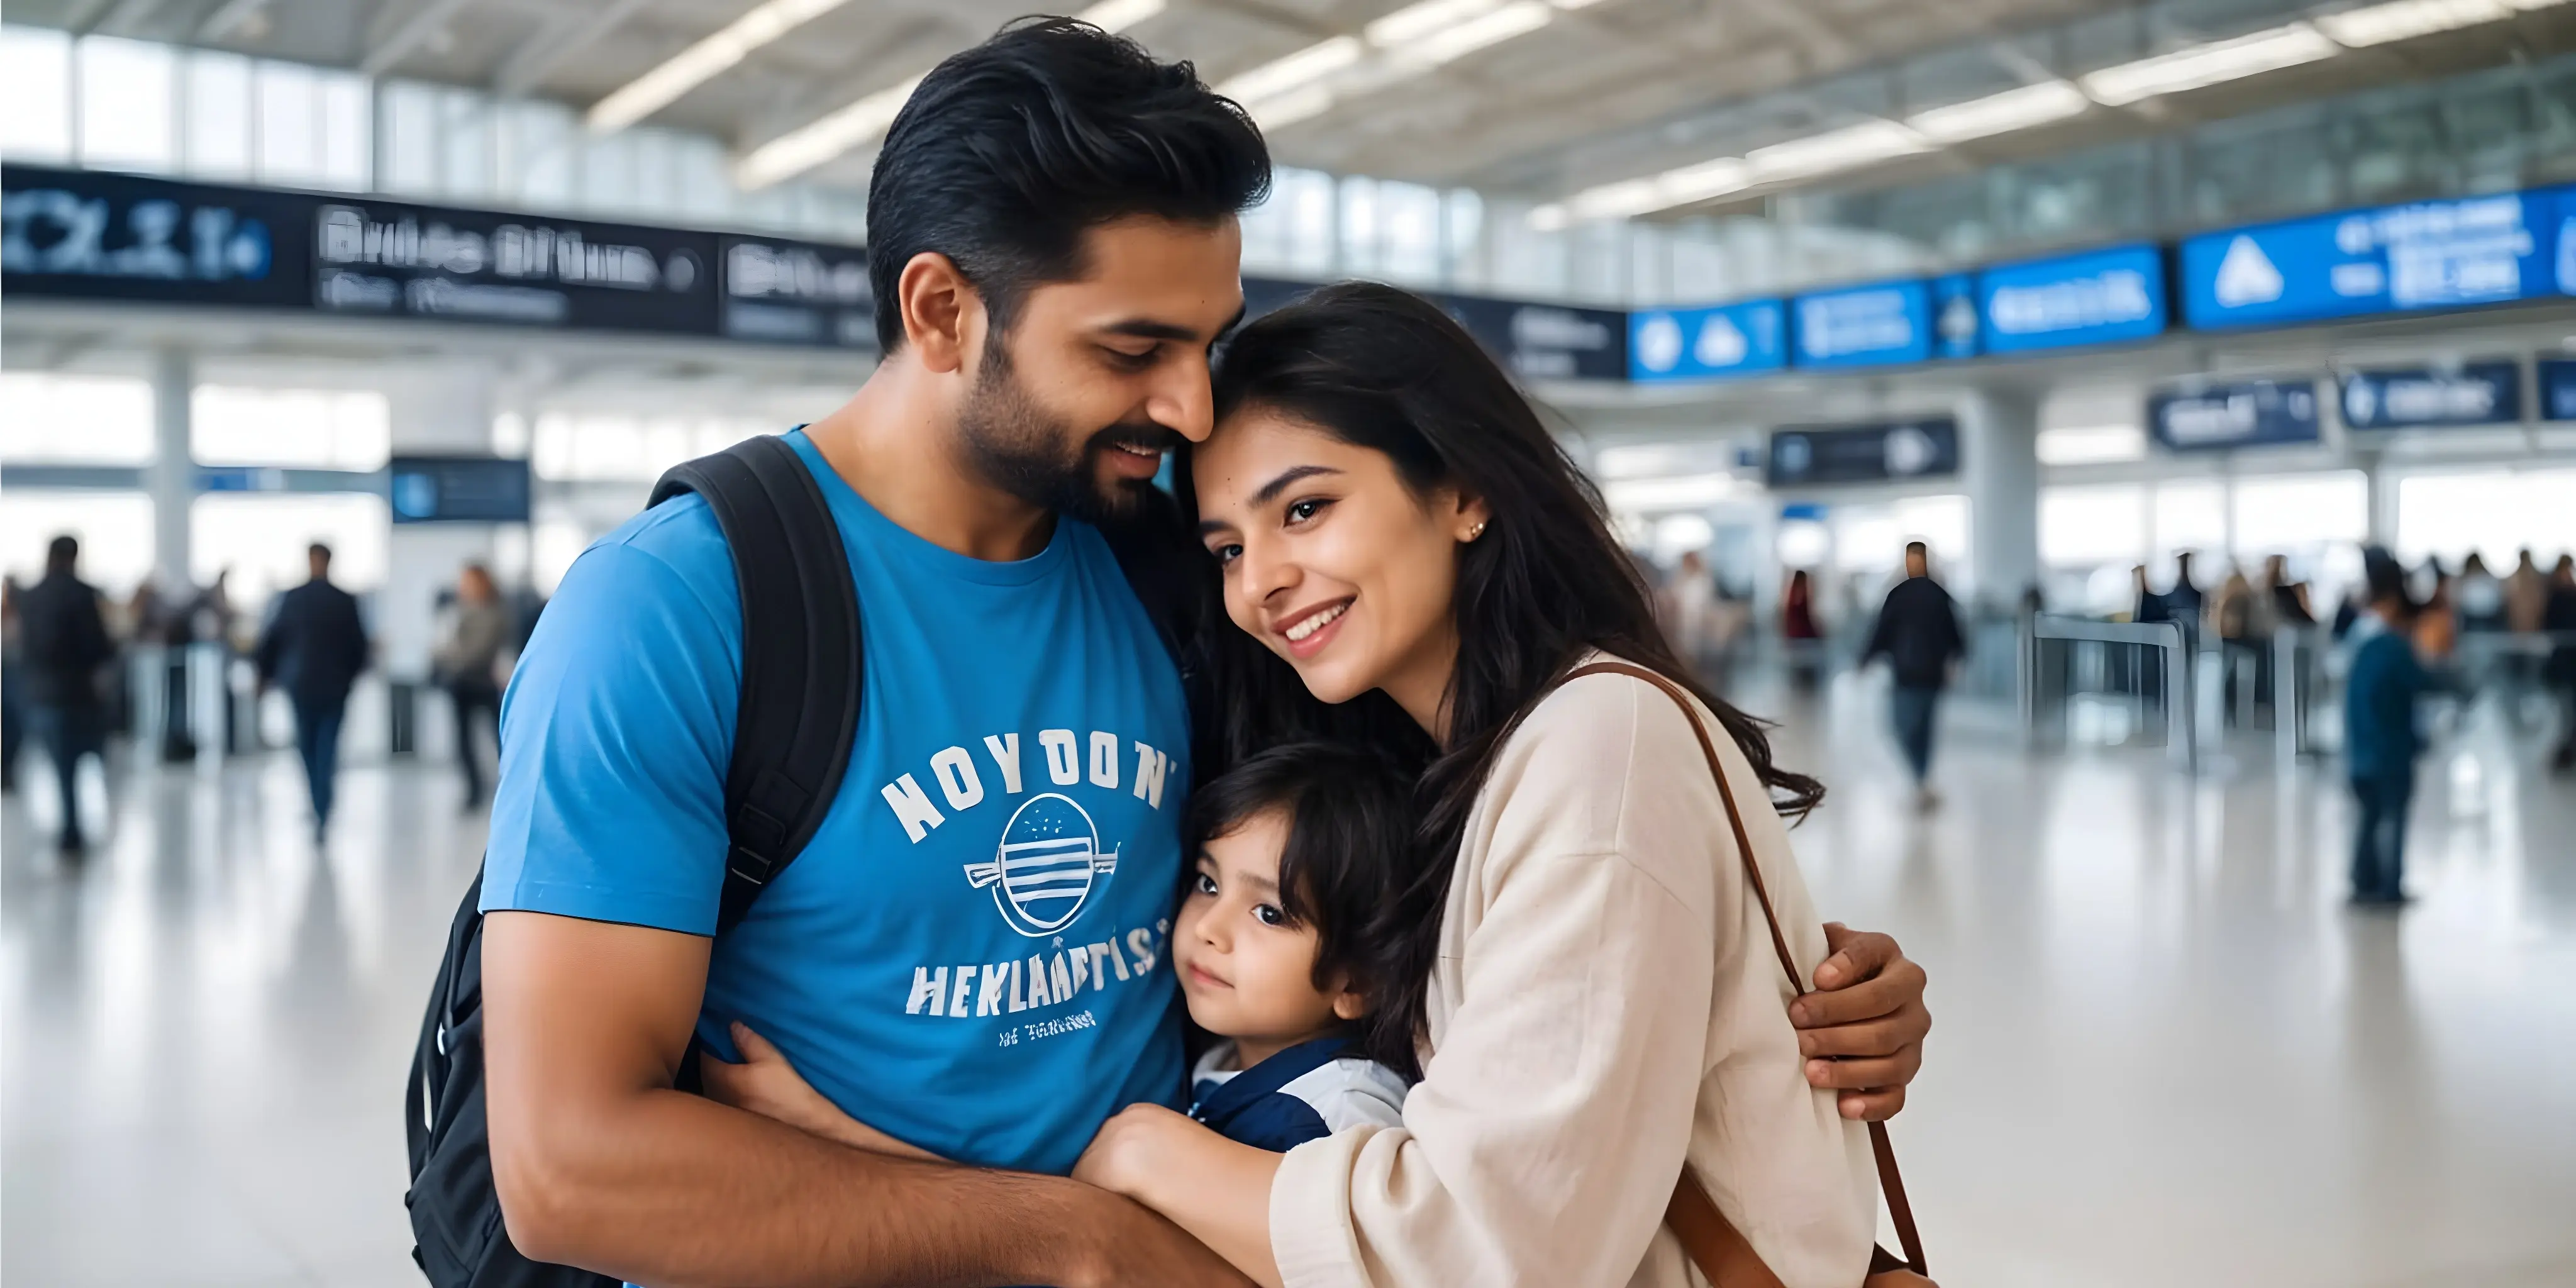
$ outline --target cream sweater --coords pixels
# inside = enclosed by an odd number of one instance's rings
[[[1407,1097],[1401,1127],[1354,1127],[1287,1152],[1270,1191],[1271,1245],[1288,1288],[1680,1287],[1701,1282],[1661,1219],[1684,1153],[1715,1201],[1789,1288],[1853,1288],[1865,1277],[1878,1206],[1866,1130],[1837,1116],[1834,1094],[1809,1088],[1785,1008],[1794,995],[1744,877],[1717,789],[1680,708],[1641,680],[1597,675],[1570,683],[1544,701],[1506,744],[1466,826],[1430,984],[1426,1075]],[[1785,829],[1743,757],[1703,707],[1792,951],[1808,972],[1827,955],[1820,922],[1789,850]]]

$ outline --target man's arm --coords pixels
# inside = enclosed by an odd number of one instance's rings
[[[857,1151],[670,1087],[701,1002],[711,941],[700,936],[534,913],[494,912],[483,927],[483,974],[488,1113],[494,1178],[512,1243],[527,1256],[674,1288],[702,1285],[916,1286],[1241,1284],[1227,1264],[1167,1222],[1129,1201],[1071,1180],[914,1161]]]

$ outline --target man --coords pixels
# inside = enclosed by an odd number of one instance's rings
[[[332,550],[319,543],[308,546],[309,581],[283,595],[258,645],[256,661],[262,690],[274,684],[284,689],[293,705],[299,752],[307,775],[317,842],[325,837],[334,801],[338,743],[350,688],[367,663],[370,649],[354,596],[328,581]]]
[[[511,642],[512,620],[487,569],[479,563],[466,565],[459,578],[456,601],[443,636],[433,654],[434,670],[450,696],[455,719],[457,752],[466,787],[464,809],[468,814],[480,808],[486,799],[476,734],[482,727],[493,726],[496,740],[500,694],[495,672],[501,650]]]
[[[74,537],[62,534],[49,544],[44,578],[23,593],[19,609],[23,665],[28,673],[26,698],[31,732],[47,745],[56,771],[62,821],[57,848],[69,857],[86,851],[75,789],[77,766],[83,756],[103,753],[105,724],[98,674],[116,652],[106,630],[97,590],[76,576],[80,545]]]
[[[714,517],[696,496],[660,505],[593,546],[568,572],[524,654],[503,708],[503,763],[485,872],[482,971],[491,1162],[510,1237],[524,1254],[656,1283],[1165,1285],[1241,1282],[1224,1262],[1145,1209],[1061,1176],[1111,1111],[1179,1096],[1183,1071],[1165,943],[1180,869],[1177,819],[1191,773],[1182,680],[1097,528],[1143,513],[1165,450],[1210,431],[1209,351],[1240,313],[1238,213],[1267,188],[1268,156],[1241,110],[1130,43],[1060,18],[1017,25],[930,73],[886,133],[871,186],[868,242],[883,362],[847,404],[792,437],[838,520],[861,601],[867,672],[861,726],[837,803],[799,860],[711,950],[727,840],[723,803],[743,645],[739,594]],[[771,1038],[819,1090],[861,1120],[961,1165],[870,1155],[671,1089],[692,1032],[729,1057],[728,1019]],[[1811,1054],[1875,1057],[1815,1066],[1868,1092],[1851,1112],[1892,1110],[1920,1055],[1919,970],[1865,936],[1825,972],[1867,984],[1805,999],[1811,1025],[1899,1011],[1874,1044],[1825,1027],[1806,1034]],[[1034,872],[1010,857],[1070,847],[1085,861]]]
[[[1864,665],[1881,654],[1889,658],[1893,679],[1891,713],[1893,728],[1914,780],[1916,808],[1927,811],[1938,806],[1938,797],[1928,783],[1938,699],[1949,678],[1950,665],[1965,653],[1965,642],[1951,597],[1929,574],[1927,544],[1913,540],[1905,548],[1906,578],[1888,593],[1862,661]]]

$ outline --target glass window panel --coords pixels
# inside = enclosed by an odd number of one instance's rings
[[[372,96],[367,78],[357,74],[326,72],[319,77],[320,143],[319,168],[314,180],[323,187],[360,192],[372,188]]]
[[[0,154],[16,160],[57,161],[68,159],[72,152],[72,41],[64,33],[16,26],[0,27]]]
[[[190,509],[191,575],[201,585],[228,571],[227,589],[235,603],[252,612],[276,593],[304,582],[308,575],[306,548],[317,541],[333,548],[332,580],[346,589],[364,591],[384,584],[391,520],[384,498],[366,493],[210,493],[197,497]]]
[[[2493,568],[2509,568],[2521,548],[2530,547],[2545,568],[2557,554],[2576,546],[2567,517],[2567,497],[2576,496],[2576,468],[2477,471],[2409,476],[2398,480],[2397,554],[2410,564],[2435,554],[2454,567],[2474,550]]]
[[[2187,551],[2203,556],[2226,549],[2227,510],[2224,484],[2217,480],[2182,480],[2163,483],[2156,487],[2153,512],[2152,551],[2160,558]]]
[[[254,121],[252,102],[252,60],[236,55],[202,50],[189,55],[184,65],[185,102],[184,123],[185,167],[190,174],[223,179],[247,178],[252,174]]]
[[[468,90],[450,90],[442,95],[439,107],[442,192],[451,196],[470,200],[490,197],[495,190],[494,145],[494,122],[489,99]]]
[[[153,572],[153,506],[147,495],[138,491],[11,489],[0,511],[0,557],[9,573],[26,585],[42,578],[46,547],[55,536],[71,535],[80,542],[79,574],[113,598],[128,596]]]
[[[1482,197],[1471,189],[1456,189],[1446,194],[1444,205],[1443,279],[1454,284],[1468,286],[1479,284],[1485,211]]]
[[[391,81],[381,85],[380,156],[380,178],[386,191],[411,194],[435,194],[439,189],[439,89],[413,82]]]
[[[2055,568],[2081,569],[2110,564],[2133,565],[2144,561],[2148,552],[2148,489],[2142,484],[2052,487],[2040,490],[2038,522],[2040,553],[2043,564]]]
[[[2234,555],[2250,572],[2272,553],[2311,558],[2327,543],[2361,543],[2368,535],[2368,488],[2365,476],[2358,471],[2335,471],[2296,475],[2244,477],[2235,480],[2232,500]]]
[[[535,102],[508,102],[495,105],[496,144],[502,194],[521,203],[542,208],[565,208],[573,203],[579,128],[571,109],[558,104]]]
[[[1441,274],[1441,204],[1439,191],[1425,186],[1390,181],[1378,183],[1376,199],[1379,223],[1380,272],[1392,280],[1417,283],[1436,282]]]
[[[730,216],[734,191],[728,155],[722,143],[709,136],[676,134],[672,135],[672,181],[676,186],[676,212],[693,219],[722,220]],[[864,200],[844,197],[833,202],[832,226],[840,235],[864,241]]]
[[[532,471],[536,477],[544,479],[567,479],[573,477],[573,454],[574,434],[571,416],[560,413],[549,413],[538,416],[535,423],[530,456]]]
[[[1378,189],[1376,180],[1359,176],[1346,176],[1338,182],[1339,212],[1337,256],[1334,271],[1337,276],[1354,277],[1374,276],[1381,271]]]
[[[552,596],[565,573],[589,543],[589,536],[578,522],[551,520],[535,524],[531,542],[530,575],[532,583],[541,595]]]
[[[584,140],[578,202],[585,209],[613,213],[630,209],[634,199],[635,177],[632,130]],[[780,223],[785,223],[789,193],[775,187],[766,193]]]
[[[153,400],[150,386],[144,380],[29,372],[0,373],[0,458],[8,461],[77,464],[142,465],[156,456]]]
[[[667,131],[646,129],[631,131],[635,136],[634,145],[635,182],[634,211],[648,215],[666,215],[676,210],[678,202],[674,189],[676,168],[674,164],[672,141]]]
[[[388,397],[376,390],[344,391],[331,395],[332,463],[336,469],[370,471],[383,468],[390,456],[390,410]]]
[[[169,46],[107,37],[87,37],[79,42],[80,155],[83,165],[165,172],[177,169],[175,57]]]
[[[324,179],[323,148],[317,73],[311,68],[283,62],[262,62],[256,67],[257,131],[256,172],[263,181],[303,185],[318,184]]]

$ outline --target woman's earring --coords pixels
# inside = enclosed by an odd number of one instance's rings
[[[1487,526],[1486,522],[1480,520],[1467,533],[1466,540],[1471,542],[1481,537]]]

